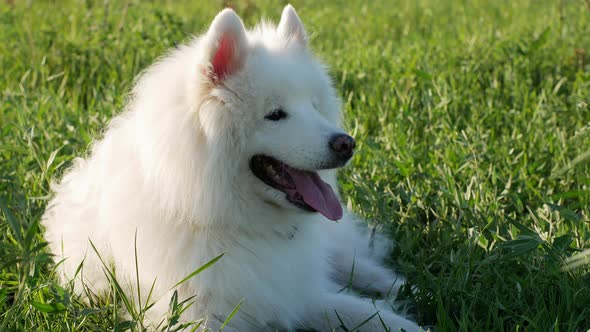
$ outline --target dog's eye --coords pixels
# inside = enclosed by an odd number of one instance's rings
[[[267,120],[274,121],[278,121],[287,117],[287,113],[281,109],[276,109],[266,115],[265,118]]]

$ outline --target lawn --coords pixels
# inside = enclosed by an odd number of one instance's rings
[[[348,206],[365,219],[382,223],[397,244],[389,263],[408,278],[398,298],[413,303],[409,310],[420,323],[440,331],[584,331],[590,328],[590,265],[577,257],[590,243],[590,1],[476,1],[403,0],[378,2],[348,1],[292,1],[311,35],[311,45],[330,67],[333,80],[344,101],[345,125],[358,141],[358,151],[350,166],[340,174],[341,188]],[[83,155],[92,141],[122,108],[134,77],[167,49],[203,31],[221,8],[231,4],[249,27],[263,16],[277,20],[285,3],[274,1],[61,1],[1,1],[0,6],[0,315],[0,331],[137,330],[136,323],[119,319],[120,298],[112,294],[85,304],[67,287],[56,286],[51,258],[46,252],[39,221],[51,193],[48,185],[59,178],[75,156]]]

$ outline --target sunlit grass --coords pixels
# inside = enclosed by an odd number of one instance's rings
[[[344,103],[345,125],[360,144],[352,165],[340,175],[345,202],[363,218],[384,224],[397,244],[389,262],[409,280],[398,296],[415,304],[410,310],[421,324],[437,327],[438,331],[486,331],[490,330],[575,331],[590,329],[590,280],[587,249],[590,245],[590,167],[588,162],[590,113],[590,10],[585,1],[447,1],[425,0],[380,2],[293,2],[311,35],[311,45],[329,66]],[[81,156],[113,116],[121,111],[134,77],[167,49],[203,30],[224,4],[220,2],[182,1],[86,1],[34,2],[22,1],[14,6],[0,4],[0,280],[0,330],[140,330],[143,310],[124,318],[119,310],[127,306],[113,279],[110,294],[90,294],[86,304],[72,291],[72,285],[57,285],[38,222],[47,202],[49,182],[59,177],[75,156]],[[243,1],[234,6],[250,27],[263,16],[277,20],[284,3]],[[172,298],[171,322],[188,302]]]

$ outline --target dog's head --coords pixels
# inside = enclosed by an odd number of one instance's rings
[[[180,196],[189,210],[191,198],[198,205],[228,204],[227,195],[242,195],[236,198],[242,202],[269,204],[275,208],[301,212],[305,211],[320,212],[329,219],[336,220],[342,217],[342,209],[336,193],[334,169],[343,165],[352,157],[355,141],[339,127],[340,102],[324,67],[312,54],[308,45],[308,36],[295,10],[289,5],[284,8],[278,27],[264,22],[248,32],[239,17],[230,9],[223,10],[216,16],[205,35],[198,38],[191,44],[176,51],[145,75],[138,89],[146,108],[159,109],[148,122],[154,126],[154,131],[146,131],[145,139],[160,140],[151,145],[162,146],[158,160],[150,162],[163,165],[159,174],[160,186],[181,187],[183,183],[171,184],[165,173],[181,174],[185,181],[199,186],[198,190],[177,191],[168,198],[173,200]],[[193,121],[188,127],[185,119],[196,119],[197,131]],[[161,112],[163,107],[168,108],[165,119]],[[167,146],[164,142],[174,142],[174,147]],[[170,169],[169,164],[177,165],[175,170]],[[170,136],[162,139],[158,135]]]
[[[280,22],[276,28],[270,25],[263,24],[252,31],[246,31],[239,17],[228,8],[217,15],[204,39],[206,64],[202,69],[204,79],[209,81],[211,88],[209,95],[215,107],[205,107],[201,113],[201,124],[212,138],[221,132],[230,133],[235,140],[229,148],[239,160],[240,183],[265,202],[283,208],[319,212],[331,220],[339,220],[342,216],[342,209],[334,188],[324,181],[317,171],[332,169],[342,166],[352,157],[355,141],[338,126],[340,110],[340,103],[324,68],[313,56],[308,47],[308,36],[295,10],[289,5],[284,9]]]

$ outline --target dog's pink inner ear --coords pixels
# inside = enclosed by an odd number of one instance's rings
[[[245,29],[241,20],[233,10],[229,9],[224,9],[214,19],[210,27],[205,40],[205,45],[207,52],[207,66],[204,70],[209,77],[213,82],[218,83],[237,72],[244,64],[247,56],[247,39]]]
[[[235,53],[235,40],[230,36],[226,34],[221,37],[217,50],[214,55],[212,62],[213,72],[215,76],[218,80],[223,80],[225,76],[232,73],[236,68]]]

